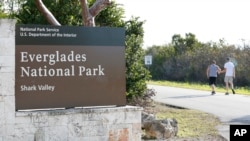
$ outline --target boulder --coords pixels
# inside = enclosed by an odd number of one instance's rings
[[[154,115],[143,112],[142,113],[142,128],[145,132],[145,138],[154,138],[160,140],[168,139],[177,135],[178,129],[177,123],[176,119],[172,118],[173,119],[167,119],[157,120]]]

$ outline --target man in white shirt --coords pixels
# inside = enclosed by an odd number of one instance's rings
[[[229,94],[228,90],[229,88],[229,84],[230,84],[233,94],[235,94],[235,92],[233,84],[233,80],[235,77],[235,68],[234,64],[230,61],[230,58],[227,58],[227,61],[224,65],[224,70],[220,72],[222,73],[225,73],[225,77],[224,80],[226,87],[226,93],[224,94],[228,95]]]

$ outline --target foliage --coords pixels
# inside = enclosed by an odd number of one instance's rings
[[[57,19],[62,25],[82,25],[82,20],[80,2],[77,0],[66,1],[64,0],[59,0],[51,2],[50,0],[43,0],[44,3],[51,12]],[[113,3],[107,8],[103,10],[100,14],[95,17],[96,26],[103,26],[120,27],[124,24],[122,18],[125,10],[120,7],[115,2],[111,2]],[[25,1],[27,2],[22,5],[22,7],[19,12],[15,15],[18,20],[18,23],[29,24],[49,24],[43,16],[36,7],[35,2],[33,1]],[[89,5],[92,5],[95,1],[93,0],[89,0]]]
[[[187,34],[185,34],[185,38],[182,38],[180,34],[176,34],[172,36],[172,44],[175,50],[175,54],[177,55],[181,55],[181,54],[186,52],[187,51],[191,51],[195,49],[197,49],[195,48],[200,46],[195,45],[199,43],[194,34],[190,33]]]
[[[197,40],[193,34],[189,33],[183,38],[179,35],[174,35],[170,44],[162,46],[153,46],[148,48],[145,52],[153,55],[153,63],[150,68],[150,72],[153,80],[167,80],[171,81],[192,82],[198,82],[207,83],[206,70],[208,66],[212,60],[216,60],[217,64],[223,69],[227,57],[234,58],[239,63],[236,67],[236,76],[235,83],[236,87],[244,87],[249,85],[250,79],[250,68],[245,66],[248,66],[250,60],[248,56],[250,55],[250,46],[245,45],[244,47],[237,47],[233,45],[226,45],[222,39],[219,43],[210,42],[208,43],[202,43]],[[220,74],[218,78],[218,84],[224,84],[224,74]]]
[[[62,25],[80,25],[82,24],[81,15],[81,9],[80,4],[78,0],[73,0],[69,1],[61,0],[52,1],[50,0],[43,0],[44,3],[51,12],[57,19]],[[19,10],[15,15],[16,18],[18,23],[27,24],[49,24],[43,16],[36,7],[35,2],[34,0],[30,1],[29,0],[22,4],[20,9]]]
[[[139,36],[143,38],[144,34],[144,31],[142,25],[143,27],[144,21],[139,21],[139,17],[132,17],[129,21],[125,22],[126,35],[128,35],[129,36],[134,34],[135,36],[139,37]],[[140,42],[139,44],[140,48],[142,46],[142,42]]]
[[[170,46],[171,47],[154,46],[150,48],[149,47],[145,54],[149,54],[153,56],[153,64],[148,67],[154,79],[158,79],[165,78],[165,74],[171,73],[176,70],[173,69],[170,64],[171,63],[171,59],[174,58],[175,51],[174,47]]]
[[[144,53],[142,48],[143,38],[142,40],[143,34],[143,23],[141,20],[140,22],[138,18],[132,18],[132,19],[128,21],[125,23],[126,35],[126,44],[125,42],[126,50],[126,56],[125,54],[126,62],[126,88],[127,98],[128,100],[133,98],[134,95],[142,96],[144,95],[147,88],[146,82],[150,77],[148,70],[144,67],[143,62]]]
[[[123,17],[124,13],[124,9],[118,4],[116,4],[113,0],[111,4],[108,8],[105,9],[99,14],[95,17],[96,25],[97,26],[101,26],[118,27],[123,27],[124,25]]]
[[[4,5],[3,1],[0,1],[0,19],[3,18],[7,18],[8,16],[5,12],[4,7],[3,9]]]
[[[144,93],[143,95],[135,95],[130,99],[129,100],[129,104],[132,105],[137,106],[144,107],[144,110],[148,108],[148,107],[152,107],[154,103],[153,98],[152,100],[153,95],[154,97],[156,93],[154,89],[147,89]]]

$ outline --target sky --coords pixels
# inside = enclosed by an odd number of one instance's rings
[[[180,34],[184,39],[186,33],[194,33],[199,42],[200,41],[205,43],[210,41],[215,42],[219,42],[219,39],[224,39],[227,44],[243,45],[243,42],[250,45],[250,10],[248,2],[250,0],[115,0],[117,3],[122,4],[125,11],[125,19],[129,19],[133,16],[136,17],[140,17],[140,21],[145,21],[144,27],[144,48],[154,45],[162,45],[170,43],[171,39],[174,34]]]

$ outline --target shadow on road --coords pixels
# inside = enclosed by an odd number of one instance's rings
[[[186,95],[184,96],[180,96],[168,97],[169,98],[177,98],[175,99],[182,98],[195,98],[204,97],[208,97],[212,95]]]
[[[250,125],[250,115],[246,115],[248,116],[244,116],[239,118],[235,118],[231,120],[230,119],[230,123],[234,123],[241,124]]]

